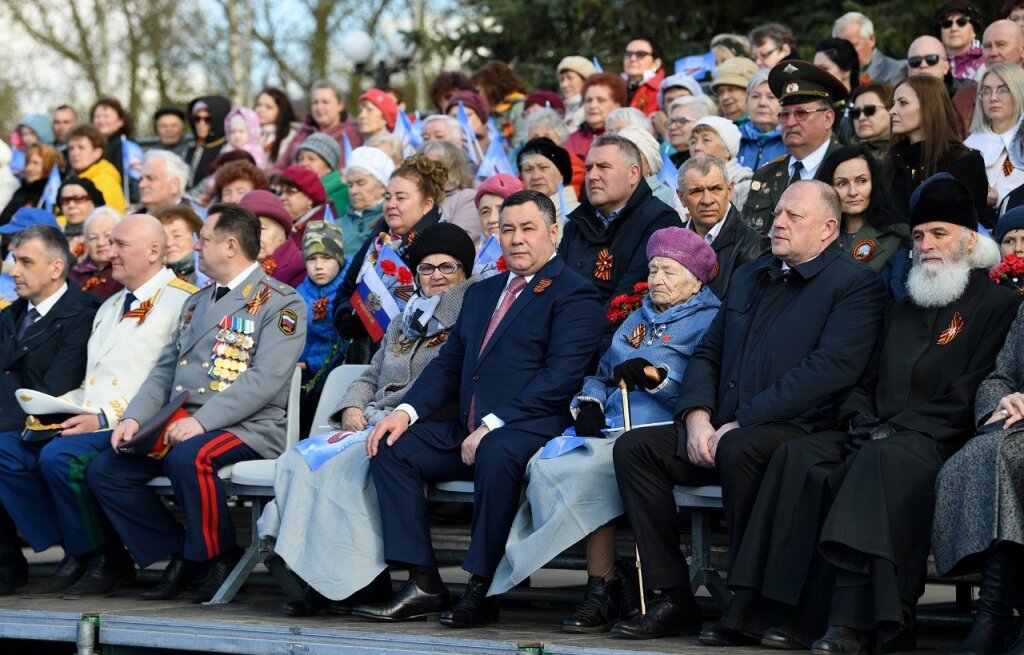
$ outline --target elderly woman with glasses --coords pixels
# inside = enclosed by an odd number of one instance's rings
[[[1010,159],[1009,150],[1015,138],[1014,129],[1024,109],[1024,72],[1019,65],[1003,63],[989,67],[979,84],[970,134],[965,141],[965,145],[979,151],[984,159],[989,188],[987,199],[989,206],[994,206],[1001,202],[1009,192],[1024,184],[1024,171],[1014,167]]]
[[[341,431],[308,438],[279,458],[276,468],[275,501],[268,506],[259,524],[261,537],[276,537],[275,552],[309,585],[297,600],[286,603],[282,611],[291,616],[311,616],[326,608],[333,614],[349,614],[356,603],[387,601],[392,595],[389,572],[384,561],[378,504],[374,485],[370,483],[368,460],[363,443],[369,427],[393,412],[427,364],[437,356],[460,312],[464,294],[475,279],[468,279],[476,254],[472,240],[461,228],[449,223],[436,223],[421,232],[406,257],[415,275],[417,290],[402,312],[389,325],[381,346],[366,369],[337,402],[329,423]]]

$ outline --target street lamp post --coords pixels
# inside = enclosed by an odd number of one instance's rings
[[[416,46],[407,33],[395,30],[385,36],[384,41],[388,56],[379,57],[373,62],[373,52],[378,49],[369,34],[362,30],[352,30],[342,37],[340,45],[343,53],[354,65],[356,73],[360,75],[371,75],[377,88],[388,88],[391,75],[407,70],[410,66]]]

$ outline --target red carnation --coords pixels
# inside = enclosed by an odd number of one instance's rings
[[[397,270],[397,278],[400,284],[411,284],[413,280],[413,276],[411,270],[405,267],[402,267]],[[392,268],[394,265],[392,262]]]
[[[634,284],[633,289],[634,293],[643,295],[647,295],[649,288],[648,282],[642,281]]]
[[[391,259],[385,259],[380,262],[381,269],[385,275],[392,276],[396,275],[397,271],[397,266]]]
[[[503,273],[509,270],[508,266],[503,256],[500,256],[496,263],[496,268],[499,273]]]

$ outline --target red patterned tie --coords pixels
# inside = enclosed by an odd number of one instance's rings
[[[527,283],[524,277],[517,275],[513,275],[502,301],[492,316],[486,332],[481,344],[479,353],[481,353],[497,328]],[[477,427],[475,413],[475,391],[471,400],[468,418],[468,426],[471,432]]]

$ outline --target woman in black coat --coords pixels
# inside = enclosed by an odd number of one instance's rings
[[[58,164],[59,155],[55,149],[43,144],[36,144],[29,148],[26,154],[26,162],[22,182],[0,214],[0,225],[7,224],[20,207],[40,207],[43,202],[42,196],[53,167]]]
[[[948,172],[966,185],[971,194],[980,222],[988,229],[993,228],[996,216],[987,203],[988,183],[984,161],[980,153],[963,145],[959,139],[954,111],[949,96],[940,80],[921,76],[905,78],[894,90],[891,110],[893,142],[889,152],[889,176],[895,209],[903,222],[907,222],[911,195],[924,180],[938,172]]]

